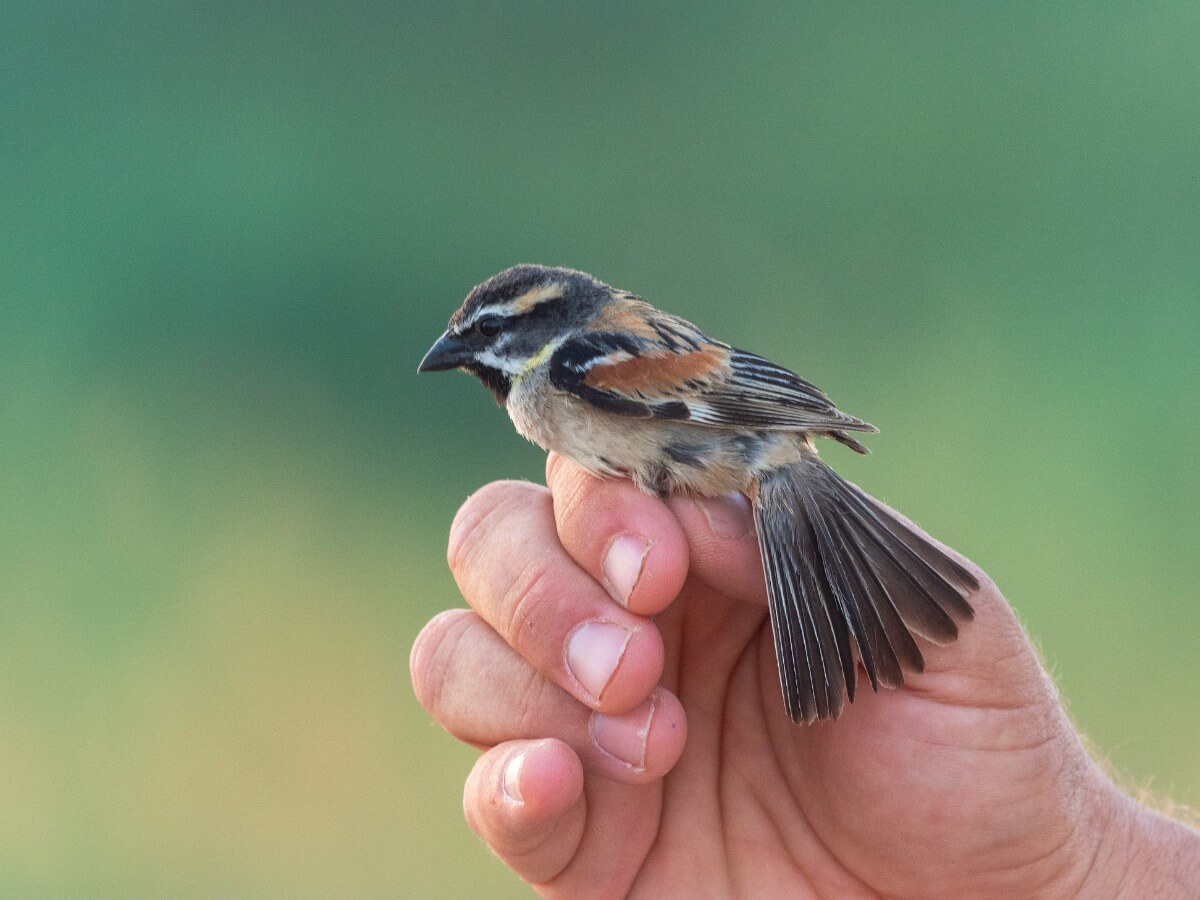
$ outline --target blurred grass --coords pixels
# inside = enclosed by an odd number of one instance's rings
[[[407,650],[422,622],[457,598],[443,564],[444,532],[460,500],[488,478],[540,476],[541,461],[468,378],[415,379],[415,362],[472,283],[516,260],[576,264],[801,371],[883,430],[868,461],[834,451],[839,468],[981,562],[1003,586],[1042,647],[1081,725],[1122,770],[1185,802],[1200,803],[1197,576],[1200,300],[1198,185],[1200,14],[1192,4],[911,4],[851,11],[805,4],[459,3],[148,4],[9,4],[0,45],[0,685],[0,891],[7,895],[521,895],[461,822],[458,792],[472,757],[423,718],[407,684]]]

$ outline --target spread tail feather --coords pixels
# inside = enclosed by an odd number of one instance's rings
[[[828,467],[814,454],[794,465],[767,472],[759,478],[752,500],[768,590],[771,620],[784,699],[789,716],[796,722],[838,717],[847,697],[853,702],[857,676],[855,648],[873,688],[902,685],[905,672],[922,672],[925,663],[913,633],[940,645],[955,641],[959,624],[973,618],[973,610],[965,598],[980,586],[969,571]]]

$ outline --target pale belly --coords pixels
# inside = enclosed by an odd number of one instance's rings
[[[513,388],[506,405],[517,432],[541,447],[564,455],[598,476],[628,476],[647,492],[665,494],[680,490],[711,496],[747,490],[754,475],[763,470],[791,464],[801,459],[801,448],[809,442],[803,433],[761,431],[749,429],[721,429],[676,422],[632,419],[606,413],[552,386],[542,372],[533,372]]]

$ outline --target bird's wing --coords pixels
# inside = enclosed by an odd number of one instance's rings
[[[762,358],[710,339],[688,322],[660,312],[640,301],[629,299],[614,304],[586,331],[563,343],[550,358],[550,377],[554,385],[599,408],[626,417],[688,421],[713,428],[743,427],[769,430],[876,431],[873,426],[839,411],[823,392],[795,374]]]

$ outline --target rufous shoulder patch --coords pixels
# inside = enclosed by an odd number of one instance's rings
[[[611,332],[630,335],[642,339],[653,340],[658,337],[647,316],[654,311],[649,305],[640,300],[622,300],[611,304],[590,324],[589,330],[601,332]]]
[[[683,354],[665,353],[651,353],[610,364],[594,366],[585,376],[584,383],[596,389],[646,397],[673,397],[687,390],[687,382],[704,381],[728,368],[726,349],[716,345],[709,345],[698,350]]]

